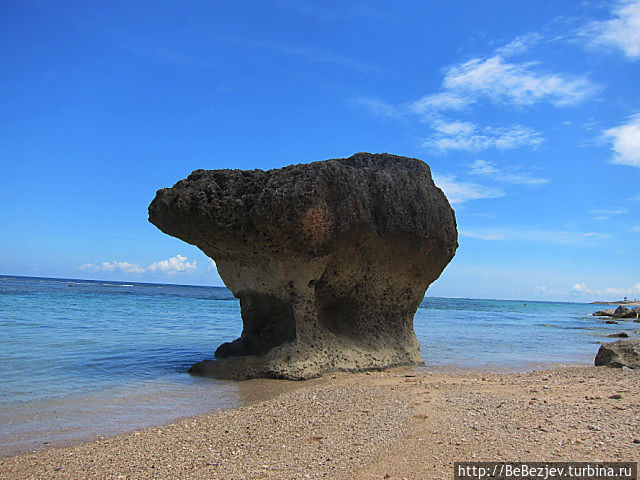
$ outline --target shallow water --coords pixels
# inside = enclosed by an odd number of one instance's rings
[[[45,445],[110,434],[168,422],[177,418],[235,406],[295,387],[291,382],[264,381],[230,382],[192,377],[185,372],[192,363],[212,356],[219,343],[235,339],[241,332],[240,308],[237,300],[224,288],[0,276],[0,454],[41,448]],[[414,322],[426,368],[440,370],[462,369],[523,370],[554,364],[590,364],[607,333],[638,330],[640,325],[630,322],[608,325],[589,316],[596,306],[584,304],[436,298],[427,298],[418,310]]]
[[[426,298],[417,312],[414,321],[415,330],[421,345],[421,352],[427,367],[438,368],[464,368],[517,371],[552,365],[591,364],[602,341],[611,341],[605,335],[621,331],[635,332],[640,325],[630,322],[621,322],[617,325],[610,325],[590,315],[599,307],[591,304],[574,303],[436,298]]]

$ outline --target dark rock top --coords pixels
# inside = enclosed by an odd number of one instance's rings
[[[197,170],[170,188],[160,189],[149,208],[149,220],[164,232],[219,255],[237,251],[280,253],[285,251],[314,256],[326,253],[341,235],[353,229],[363,229],[379,237],[397,233],[421,239],[428,238],[432,247],[451,258],[457,246],[457,232],[454,214],[441,190],[434,186],[429,167],[421,160],[386,154],[357,153],[351,157],[290,166],[272,170]]]

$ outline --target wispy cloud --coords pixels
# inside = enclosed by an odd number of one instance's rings
[[[640,232],[640,226],[635,226],[630,229],[635,232]]]
[[[570,231],[559,231],[523,228],[522,229],[512,228],[489,228],[485,229],[461,229],[460,235],[466,237],[490,241],[519,241],[541,243],[547,243],[567,245],[582,245],[584,246],[594,244],[590,241],[600,238],[606,238],[610,235],[601,233],[589,232],[585,233]]]
[[[532,176],[527,173],[519,172],[511,167],[507,168],[499,168],[496,163],[482,160],[476,160],[471,166],[469,174],[483,176],[499,182],[522,185],[535,186],[539,186],[549,183],[547,179]]]
[[[186,257],[181,255],[177,255],[171,258],[154,262],[146,268],[136,263],[132,263],[124,261],[119,261],[96,263],[90,263],[84,264],[79,267],[80,270],[99,272],[110,272],[108,273],[118,272],[136,274],[141,274],[147,272],[182,273],[197,270],[196,261],[188,262]]]
[[[487,58],[475,58],[460,64],[448,68],[443,83],[445,89],[474,97],[485,97],[497,103],[511,105],[524,106],[542,102],[549,102],[556,106],[563,106],[577,104],[588,98],[598,91],[599,87],[585,77],[556,73],[545,73],[537,70],[538,63],[534,62],[524,63],[516,63],[508,61],[503,55],[498,54]]]
[[[544,141],[542,135],[534,129],[520,125],[502,126],[493,126],[481,127],[472,122],[452,121],[439,120],[432,125],[436,133],[423,141],[422,145],[427,148],[441,152],[452,151],[469,151],[476,152],[492,148],[496,148],[500,150],[514,149],[520,147],[527,146],[536,147]]]
[[[474,183],[460,181],[453,175],[442,175],[434,174],[433,179],[437,186],[443,190],[451,204],[461,204],[471,200],[485,199],[502,197],[506,194],[501,190]]]
[[[88,263],[83,265],[78,268],[81,270],[100,271],[109,272],[113,272],[118,271],[126,273],[130,273],[139,274],[144,272],[145,268],[141,267],[138,263],[132,263],[124,261],[116,261],[112,262],[103,262],[98,264]]]
[[[422,141],[423,147],[440,152],[457,151],[480,151],[493,148],[504,150],[525,147],[535,148],[544,141],[542,134],[533,128],[517,124],[480,126],[472,122],[444,118],[452,112],[462,112],[483,101],[506,106],[524,107],[539,103],[548,103],[559,108],[583,102],[597,93],[601,88],[585,76],[543,71],[538,62],[516,62],[512,57],[526,52],[544,37],[535,33],[518,37],[511,42],[497,49],[490,56],[478,57],[445,68],[440,91],[428,93],[416,100],[396,105],[373,98],[358,98],[353,103],[362,106],[374,115],[388,118],[415,117],[429,125],[433,130],[433,134]]]
[[[621,208],[614,208],[606,209],[600,208],[590,209],[589,213],[593,216],[593,219],[601,221],[610,219],[613,216],[626,214],[628,210]]]
[[[241,37],[225,38],[230,43],[235,43],[247,47],[273,52],[279,54],[298,57],[309,62],[330,64],[363,73],[369,73],[381,71],[377,66],[360,60],[355,58],[338,54],[310,45],[300,45],[283,43],[275,41],[271,41],[263,39],[255,40],[243,36]]]
[[[362,106],[373,115],[378,117],[397,118],[407,114],[406,110],[401,107],[398,107],[378,99],[363,97],[358,97],[351,101],[352,104]]]
[[[525,34],[524,34],[517,37],[507,44],[495,50],[495,54],[505,57],[510,57],[524,53],[534,45],[544,40],[545,36],[537,32],[530,32]]]
[[[496,103],[505,105],[526,106],[545,102],[560,107],[581,103],[598,92],[602,88],[583,75],[575,75],[564,73],[544,71],[537,61],[523,62],[514,61],[512,57],[527,52],[533,45],[542,41],[544,37],[536,32],[517,37],[509,43],[495,50],[492,55],[472,58],[464,62],[446,67],[442,86],[442,92],[425,96],[416,103],[422,102],[433,108],[438,107],[442,110],[460,109],[484,98]]]
[[[640,167],[640,112],[629,118],[627,122],[623,124],[604,131],[604,136],[610,141],[613,154],[611,163],[636,167]]]
[[[417,100],[408,104],[408,110],[415,114],[429,118],[436,112],[447,111],[460,111],[475,103],[474,99],[470,97],[461,95],[453,91],[439,92],[441,93],[428,94]]]
[[[580,30],[580,35],[586,38],[590,47],[600,47],[611,48],[619,50],[628,58],[632,60],[636,60],[640,59],[640,0],[627,0],[617,2],[612,12],[612,18],[608,20],[591,22]]]

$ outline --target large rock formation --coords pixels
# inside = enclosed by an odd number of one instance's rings
[[[437,279],[458,248],[455,215],[442,191],[434,185],[428,166],[421,160],[385,154],[359,153],[349,158],[302,164],[274,170],[197,170],[171,188],[160,189],[149,208],[149,220],[166,233],[197,246],[215,261],[222,280],[240,301],[244,331],[238,340],[221,345],[214,355],[220,360],[199,362],[192,367],[192,373],[225,378],[268,377],[298,379],[314,377],[328,371],[374,369],[422,362],[412,320],[429,284]]]

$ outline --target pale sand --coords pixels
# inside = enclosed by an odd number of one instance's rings
[[[385,372],[330,375],[326,382],[314,382],[264,402],[231,410],[194,417],[168,426],[152,428],[100,441],[0,459],[0,479],[30,478],[63,479],[73,478],[136,479],[156,478],[285,479],[325,478],[336,479],[453,479],[453,462],[478,460],[547,461],[637,461],[640,456],[640,371],[624,371],[602,367],[572,367],[517,374],[447,373],[430,374],[420,369],[396,369]]]

